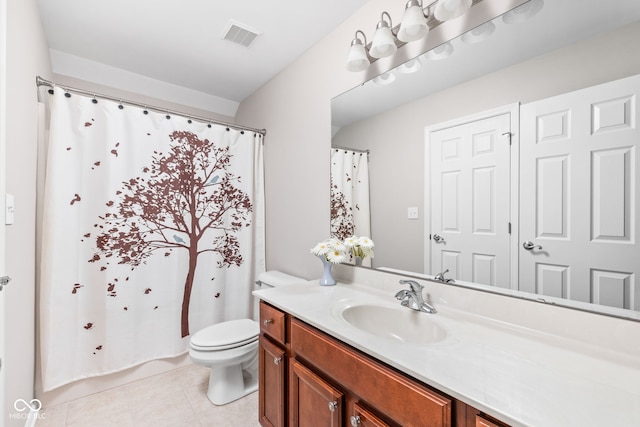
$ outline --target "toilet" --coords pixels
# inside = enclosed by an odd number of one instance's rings
[[[223,322],[209,326],[197,332],[191,336],[189,344],[189,356],[194,363],[211,368],[207,395],[210,401],[217,405],[223,405],[229,403],[257,390],[258,386],[258,339],[260,331],[259,320],[259,299],[254,297],[253,315],[254,319],[240,319]],[[306,282],[306,280],[277,271],[269,271],[259,275],[255,283],[255,289],[284,286],[296,283]]]

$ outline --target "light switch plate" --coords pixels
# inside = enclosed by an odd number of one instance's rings
[[[5,225],[11,225],[14,223],[15,211],[15,203],[14,196],[11,194],[7,193],[5,199]]]
[[[408,207],[407,216],[408,219],[418,219],[419,217],[418,211],[418,207]]]

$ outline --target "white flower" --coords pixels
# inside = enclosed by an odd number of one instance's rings
[[[348,259],[346,246],[339,240],[334,238],[330,238],[317,244],[311,249],[311,253],[317,256],[323,256],[326,261],[337,264],[344,262]]]
[[[351,236],[344,240],[344,244],[347,248],[351,249],[352,248],[358,244],[358,238],[355,236]]]
[[[370,238],[363,236],[362,236],[357,239],[358,244],[364,248],[370,249],[374,247],[374,243]]]
[[[352,236],[344,240],[344,244],[348,250],[351,256],[355,257],[359,257],[363,259],[368,256],[368,257],[373,258],[373,250],[374,244],[372,240],[367,237],[363,236],[359,237],[355,236]]]

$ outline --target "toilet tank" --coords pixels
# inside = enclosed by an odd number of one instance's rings
[[[272,270],[259,274],[255,283],[254,289],[259,290],[274,287],[284,286],[308,282],[307,280],[278,271]],[[259,298],[254,296],[253,317],[254,320],[259,321]]]

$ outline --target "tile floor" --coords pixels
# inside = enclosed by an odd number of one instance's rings
[[[35,427],[104,427],[108,426],[129,427],[217,427],[251,427],[258,426],[258,396],[257,391],[239,400],[223,406],[215,406],[205,397],[208,384],[209,370],[198,365],[189,365],[169,372],[144,379],[63,404],[42,408]]]

